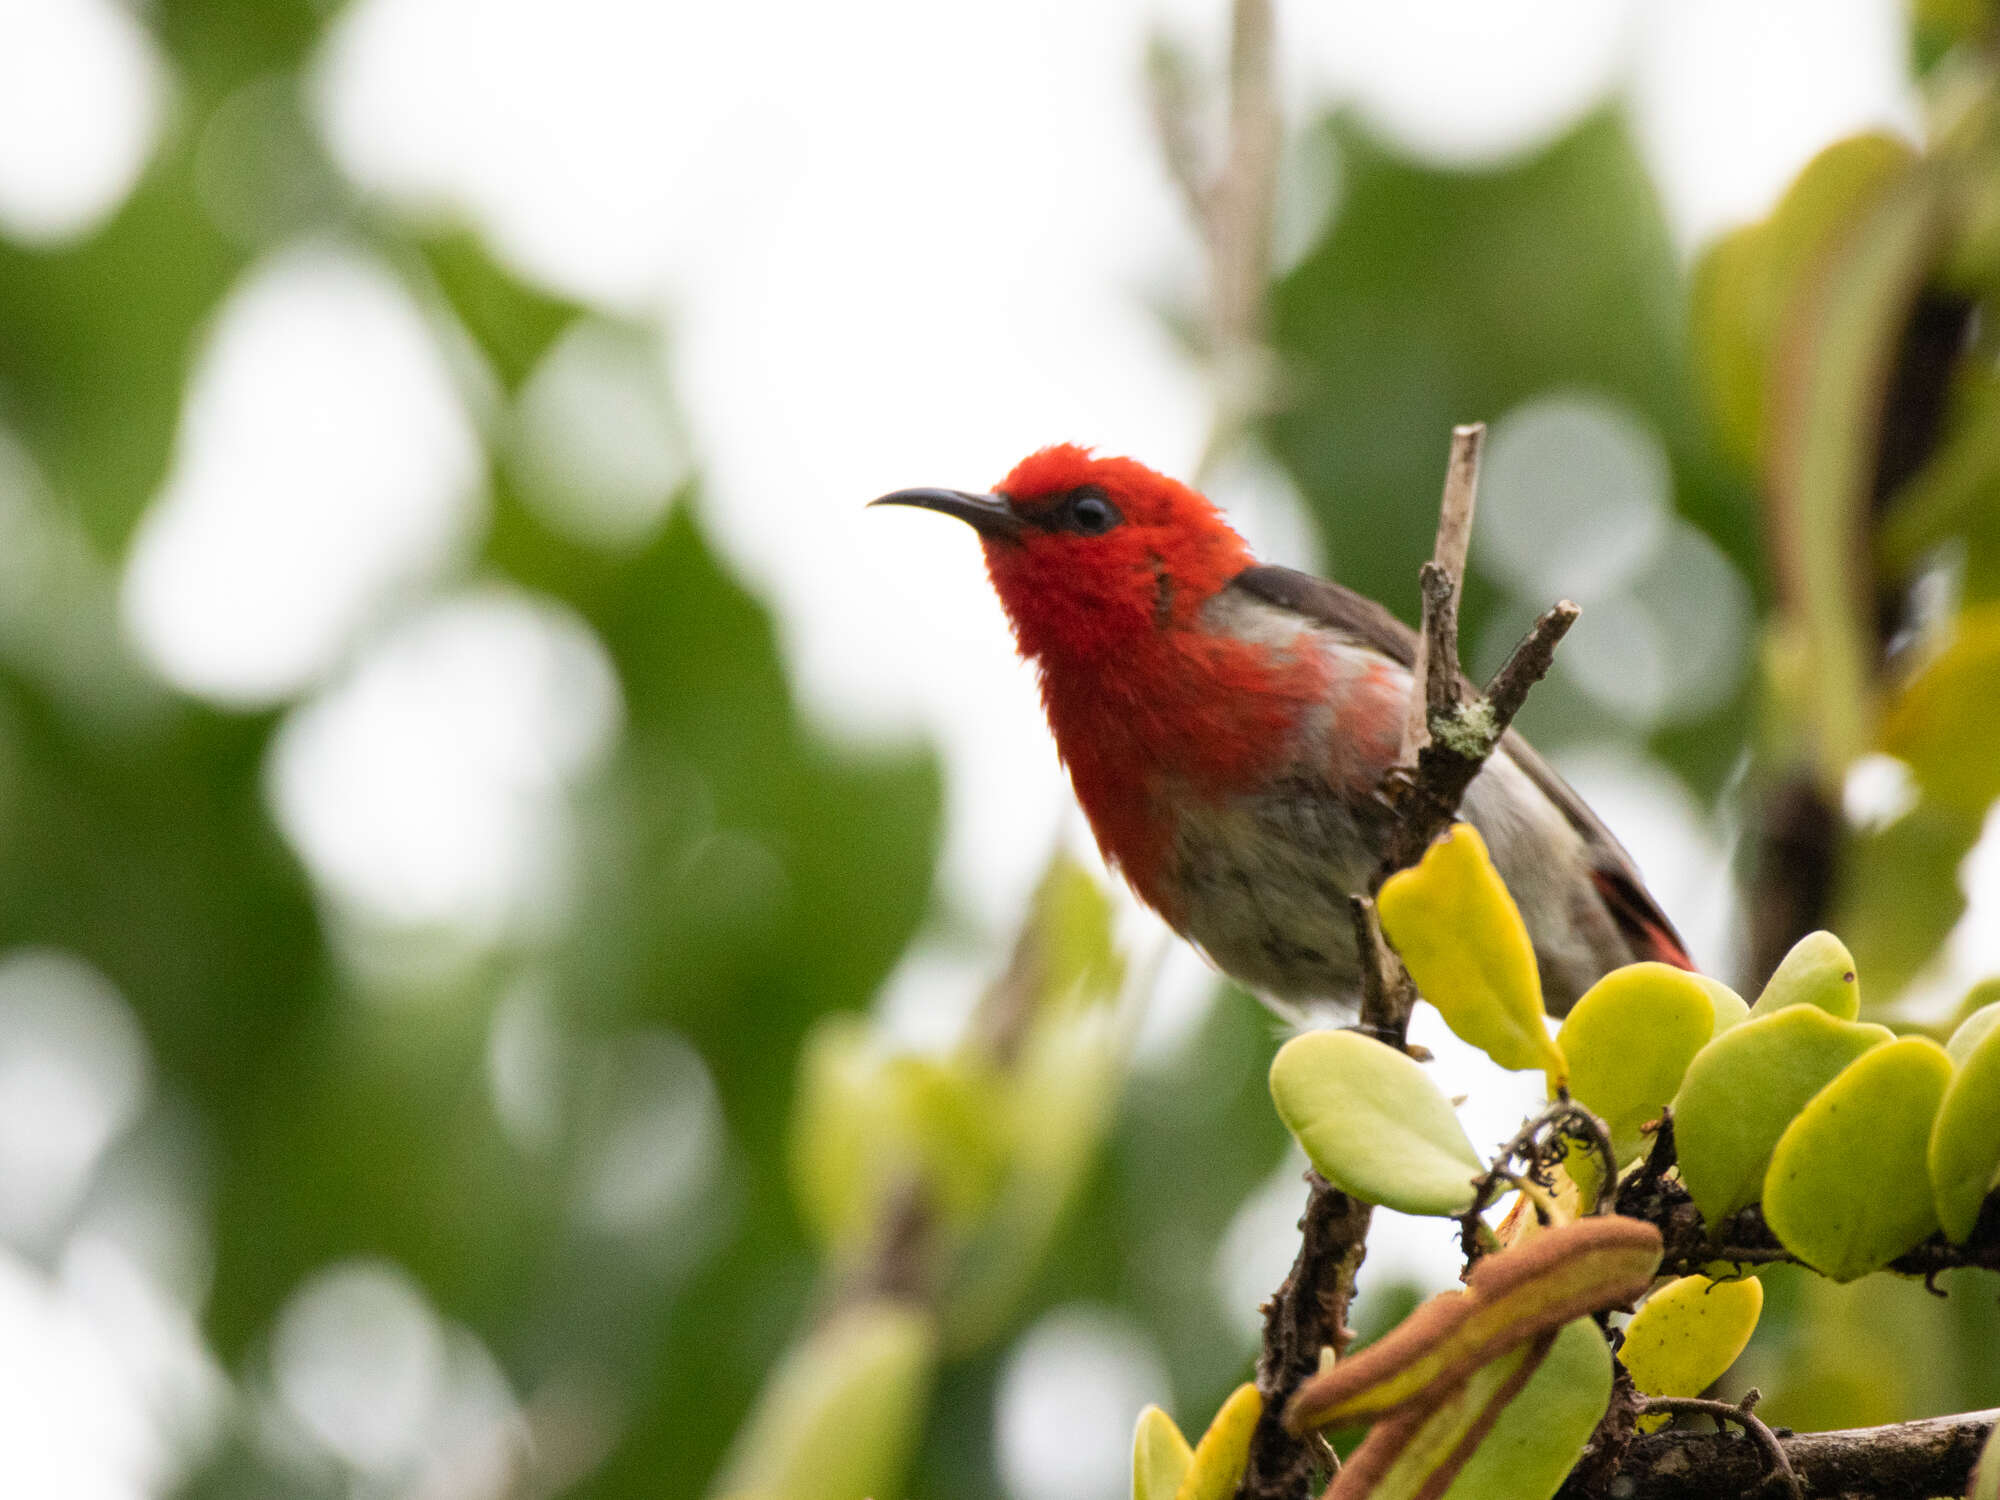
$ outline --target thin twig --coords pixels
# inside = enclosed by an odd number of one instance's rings
[[[1211,297],[1217,356],[1226,362],[1245,358],[1262,345],[1266,287],[1269,283],[1277,166],[1282,134],[1274,71],[1274,21],[1271,0],[1237,0],[1232,9],[1228,143],[1223,169],[1210,194]]]
[[[1763,1449],[1771,1474],[1782,1481],[1793,1500],[1804,1500],[1804,1488],[1776,1434],[1753,1410],[1760,1393],[1753,1389],[1737,1404],[1699,1398],[1673,1397],[1640,1397],[1638,1414],[1702,1414],[1714,1418],[1719,1425],[1724,1421],[1736,1423]]]
[[[1211,182],[1198,131],[1194,128],[1199,106],[1188,63],[1182,51],[1164,36],[1155,36],[1148,47],[1146,68],[1149,105],[1167,174],[1180,192],[1190,219],[1205,238],[1211,210]]]
[[[1485,696],[1502,728],[1511,723],[1532,688],[1541,681],[1551,667],[1556,648],[1580,615],[1580,608],[1571,601],[1561,600],[1542,615],[1489,683]]]
[[[1377,881],[1418,861],[1434,839],[1456,818],[1465,791],[1494,752],[1530,690],[1549,671],[1556,647],[1580,614],[1576,606],[1564,600],[1542,615],[1491,681],[1485,694],[1471,703],[1456,704],[1430,718],[1430,741],[1418,754],[1416,775],[1402,774],[1383,788],[1399,813],[1391,828]],[[1435,677],[1439,662],[1431,662],[1430,672]]]
[[[1462,1252],[1469,1265],[1486,1252],[1483,1215],[1505,1185],[1517,1182],[1509,1164],[1519,1162],[1540,1187],[1547,1188],[1551,1171],[1567,1154],[1566,1140],[1583,1139],[1597,1152],[1606,1173],[1590,1209],[1591,1214],[1611,1212],[1617,1164],[1607,1129],[1593,1113],[1574,1102],[1565,1091],[1535,1116],[1531,1117],[1499,1150],[1488,1169],[1476,1181],[1473,1205],[1460,1217]]]
[[[1486,428],[1482,422],[1454,427],[1431,564],[1420,575],[1422,610],[1420,633],[1426,645],[1413,666],[1413,680],[1398,760],[1403,767],[1414,769],[1418,752],[1429,741],[1428,716],[1435,711],[1430,684],[1435,681],[1457,694],[1457,607],[1466,565],[1475,510],[1480,457]],[[1452,670],[1432,676],[1432,659],[1448,659]],[[1442,582],[1431,579],[1434,568]]]
[[[1653,1159],[1618,1185],[1612,1211],[1654,1224],[1661,1231],[1665,1247],[1661,1265],[1662,1274],[1684,1276],[1717,1262],[1745,1265],[1803,1263],[1782,1246],[1765,1221],[1760,1207],[1752,1205],[1711,1226],[1702,1218],[1683,1182],[1664,1171],[1671,1158],[1656,1171]],[[1936,1234],[1889,1264],[1887,1270],[1928,1280],[1953,1269],[2000,1271],[2000,1209],[1981,1219],[1965,1243],[1953,1243]],[[1662,1150],[1656,1137],[1655,1156]]]
[[[1275,25],[1272,0],[1236,0],[1232,7],[1226,127],[1219,149],[1211,149],[1202,136],[1200,90],[1183,53],[1167,39],[1155,38],[1148,55],[1148,92],[1163,160],[1185,203],[1207,259],[1205,351],[1215,390],[1215,409],[1196,473],[1197,482],[1210,478],[1217,463],[1235,449],[1270,401],[1272,361],[1265,346],[1266,299],[1270,280],[1282,124],[1275,72]]]

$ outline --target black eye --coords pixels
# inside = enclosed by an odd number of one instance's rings
[[[1074,530],[1085,535],[1100,535],[1112,529],[1122,518],[1114,505],[1102,495],[1087,491],[1075,495],[1068,505],[1069,519]]]

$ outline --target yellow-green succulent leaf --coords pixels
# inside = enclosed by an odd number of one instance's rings
[[[1673,1103],[1675,1138],[1681,1174],[1710,1229],[1758,1197],[1773,1148],[1788,1126],[1814,1096],[1860,1055],[1893,1040],[1893,1034],[1882,1026],[1840,1020],[1814,1005],[1794,1005],[1743,1022],[1709,1043],[1691,1062]]]
[[[1237,1488],[1247,1464],[1251,1439],[1262,1413],[1262,1399],[1253,1384],[1243,1383],[1227,1398],[1194,1449],[1190,1465],[1176,1493],[1175,1500],[1229,1500]]]
[[[1960,1056],[1933,1125],[1926,1155],[1938,1218],[1948,1238],[1961,1242],[1971,1237],[1987,1196],[2000,1186],[2000,1024],[1980,1026],[1975,1043]]]
[[[1314,1428],[1376,1420],[1409,1405],[1432,1406],[1481,1367],[1511,1349],[1549,1333],[1576,1317],[1633,1303],[1649,1287],[1662,1254],[1661,1236],[1651,1224],[1606,1214],[1551,1227],[1478,1261],[1464,1290],[1434,1296],[1378,1342],[1302,1383],[1283,1414],[1286,1428],[1297,1436]]]
[[[1837,1280],[1850,1280],[1877,1269],[1915,1246],[1940,1226],[1926,1164],[1932,1128],[1954,1070],[1943,1048],[1926,1037],[1906,1037],[1872,1049],[1850,1065],[1811,1100],[1778,1140],[1765,1176],[1762,1202],[1766,1222],[1782,1244],[1808,1265]]]
[[[1956,1065],[1963,1066],[1972,1053],[1990,1033],[2000,1028],[2000,997],[1975,1005],[1989,988],[2000,996],[2000,980],[1988,980],[1975,987],[1967,998],[1967,1005],[1963,1016],[1945,1043],[1947,1051]]]
[[[921,1427],[935,1363],[936,1335],[930,1316],[905,1304],[874,1300],[843,1309],[785,1355],[767,1381],[733,1447],[719,1492],[755,1494],[762,1500],[862,1500],[899,1494],[906,1465]]]
[[[1750,1006],[1733,988],[1709,976],[1698,974],[1693,976],[1709,995],[1715,1018],[1712,1036],[1719,1036],[1748,1017]]]
[[[1147,1405],[1134,1425],[1131,1500],[1175,1500],[1192,1464],[1193,1450],[1171,1417],[1158,1405]]]
[[[1854,1021],[1860,1010],[1860,994],[1858,977],[1852,955],[1843,943],[1830,932],[1816,931],[1800,939],[1785,956],[1750,1011],[1751,1018],[1760,1018],[1792,1005],[1810,1004],[1842,1020]]]
[[[1566,1072],[1561,1053],[1547,1033],[1538,968],[1525,924],[1492,862],[1481,836],[1471,824],[1457,823],[1415,865],[1390,877],[1376,898],[1382,926],[1423,997],[1436,1007],[1454,1032],[1510,1070],[1544,1069],[1559,1084]]]
[[[1658,1118],[1677,1091],[1690,1061],[1710,1040],[1716,1026],[1716,1003],[1696,976],[1665,964],[1647,961],[1613,970],[1583,995],[1564,1022],[1556,1039],[1569,1064],[1569,1087],[1573,1098],[1603,1119],[1611,1134],[1615,1154],[1621,1163],[1636,1155],[1646,1142],[1640,1127]]]
[[[1315,1167],[1328,1181],[1359,1198],[1414,1214],[1456,1216],[1472,1206],[1474,1181],[1485,1168],[1448,1101],[1418,1063],[1399,1050],[1354,1031],[1316,1031],[1294,1038],[1278,1051],[1270,1071],[1270,1089],[1280,1118],[1297,1138]]]
[[[1508,1403],[1443,1496],[1443,1500],[1551,1500],[1577,1462],[1608,1405],[1613,1381],[1612,1359],[1604,1335],[1592,1319],[1584,1318],[1565,1323],[1525,1386]]]
[[[1651,1396],[1697,1396],[1725,1373],[1743,1351],[1758,1324],[1763,1302],[1763,1285],[1754,1277],[1716,1281],[1702,1274],[1682,1277],[1652,1292],[1627,1326],[1619,1356],[1640,1393]],[[1642,1430],[1652,1431],[1665,1423],[1665,1416],[1641,1418]]]

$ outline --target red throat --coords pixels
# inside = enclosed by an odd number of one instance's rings
[[[1024,513],[1091,486],[1118,508],[1122,523],[1101,537],[1028,527],[1021,540],[987,539],[988,573],[1010,619],[1021,653],[1038,667],[1049,725],[1101,848],[1149,902],[1174,918],[1165,876],[1174,830],[1167,811],[1179,796],[1219,798],[1283,763],[1299,720],[1324,693],[1323,670],[1315,658],[1211,632],[1203,626],[1202,607],[1255,558],[1213,505],[1198,493],[1129,459],[1091,457],[1087,450],[1065,445],[1038,452],[1018,465],[998,489]]]

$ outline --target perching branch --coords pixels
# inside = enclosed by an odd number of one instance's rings
[[[1776,1434],[1753,1410],[1762,1393],[1752,1388],[1738,1404],[1699,1398],[1641,1397],[1638,1402],[1638,1414],[1707,1415],[1715,1419],[1719,1431],[1724,1422],[1736,1423],[1762,1450],[1768,1467],[1764,1479],[1780,1482],[1791,1500],[1804,1500],[1804,1491],[1800,1479]]]
[[[1661,1268],[1662,1274],[1692,1274],[1719,1261],[1741,1265],[1804,1264],[1784,1248],[1768,1227],[1759,1206],[1747,1207],[1712,1228],[1705,1223],[1680,1179],[1655,1171],[1653,1159],[1619,1186],[1615,1211],[1653,1224],[1661,1231],[1665,1247]],[[2000,1270],[2000,1211],[1988,1211],[1965,1243],[1955,1245],[1938,1233],[1889,1264],[1889,1271],[1923,1278],[1928,1282],[1946,1271],[1957,1269]],[[1671,1139],[1663,1129],[1664,1151],[1657,1137],[1655,1155],[1671,1166]]]
[[[1285,1431],[1281,1415],[1292,1392],[1319,1370],[1323,1348],[1343,1354],[1354,1337],[1345,1320],[1360,1265],[1364,1259],[1372,1206],[1333,1188],[1315,1172],[1306,1173],[1310,1193],[1300,1222],[1301,1246],[1286,1280],[1264,1307],[1265,1326],[1255,1381],[1265,1404],[1252,1440],[1246,1471],[1237,1491],[1238,1500],[1298,1500],[1315,1492],[1320,1475],[1333,1465],[1324,1437],[1295,1438]]]
[[[1264,1307],[1265,1324],[1256,1382],[1265,1403],[1238,1494],[1239,1500],[1295,1500],[1312,1492],[1318,1475],[1331,1465],[1331,1453],[1322,1437],[1294,1438],[1283,1426],[1281,1414],[1295,1389],[1318,1370],[1323,1348],[1343,1355],[1353,1337],[1346,1321],[1372,1217],[1372,1206],[1334,1188],[1315,1172],[1306,1173],[1310,1193],[1300,1224],[1302,1244],[1286,1280]],[[1406,974],[1382,935],[1372,898],[1358,895],[1349,902],[1363,981],[1359,1028],[1388,1045],[1402,1047],[1415,993]]]
[[[1455,428],[1433,559],[1420,572],[1423,597],[1421,644],[1405,721],[1403,761],[1386,778],[1380,794],[1392,813],[1385,858],[1365,893],[1350,899],[1361,981],[1360,1029],[1391,1046],[1403,1047],[1415,988],[1381,933],[1372,897],[1388,876],[1415,863],[1455,817],[1465,790],[1497,746],[1528,691],[1547,672],[1557,644],[1577,616],[1576,606],[1562,602],[1541,619],[1481,696],[1468,700],[1458,658],[1458,611],[1474,510],[1483,424]],[[1344,1351],[1349,1336],[1346,1321],[1372,1212],[1312,1174],[1300,1252],[1285,1283],[1267,1305],[1257,1385],[1265,1403],[1237,1500],[1305,1500],[1328,1459],[1322,1441],[1293,1439],[1278,1418],[1298,1384],[1318,1368],[1321,1348]]]
[[[2000,1408],[1879,1427],[1815,1433],[1773,1433],[1786,1465],[1807,1496],[1871,1496],[1878,1500],[1922,1500],[1926,1497],[1963,1494],[1984,1441],[2000,1417]],[[1718,1496],[1753,1496],[1770,1472],[1771,1456],[1757,1442],[1733,1435],[1666,1432],[1634,1438],[1612,1478],[1585,1484],[1575,1475],[1557,1495],[1564,1500],[1712,1500]],[[1700,1403],[1703,1408],[1721,1405],[1732,1421],[1738,1409],[1719,1403]]]

